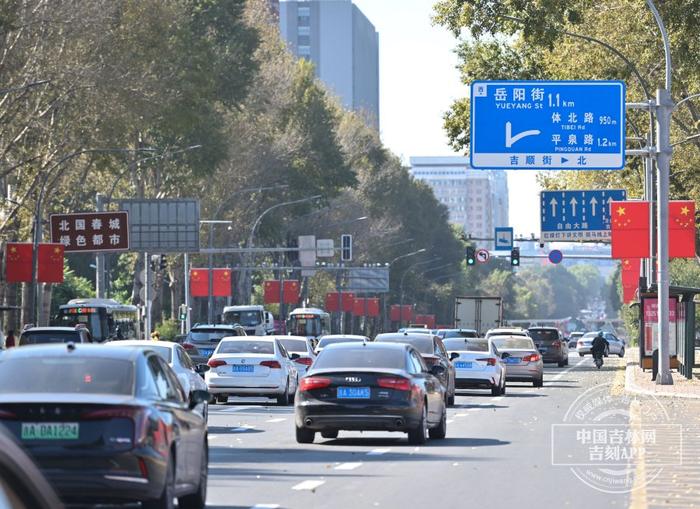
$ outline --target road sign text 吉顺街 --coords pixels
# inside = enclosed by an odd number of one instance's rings
[[[51,242],[64,245],[65,252],[123,251],[129,250],[128,214],[124,211],[117,212],[97,212],[58,214],[50,215]]]
[[[513,228],[509,227],[495,227],[495,251],[510,251],[513,247],[513,239],[514,233]]]
[[[626,197],[626,190],[568,190],[564,191],[542,191],[540,195],[541,241],[570,241],[595,240],[603,242],[610,240],[610,201],[624,201]]]
[[[581,170],[604,169],[621,169],[625,162],[625,84],[618,81],[474,81],[471,86],[471,142],[470,146],[471,166],[476,169],[576,169]]]

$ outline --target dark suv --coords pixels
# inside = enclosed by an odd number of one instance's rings
[[[568,345],[561,333],[557,328],[551,327],[530,327],[528,331],[535,344],[542,356],[544,363],[557,363],[560,368],[568,365]]]
[[[246,336],[245,330],[242,326],[235,324],[195,324],[184,338],[182,345],[190,356],[195,365],[200,364],[206,364],[219,342],[224,337],[239,336]]]
[[[59,343],[93,343],[92,338],[88,329],[84,326],[80,325],[76,327],[25,327],[21,334],[18,342],[18,346],[38,344]]]

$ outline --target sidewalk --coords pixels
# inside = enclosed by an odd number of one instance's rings
[[[637,348],[629,348],[626,353],[627,367],[626,365],[625,389],[628,393],[668,397],[691,399],[700,399],[700,368],[694,374],[693,379],[689,380],[673,369],[672,372],[674,385],[657,385],[651,378],[651,371],[649,370],[643,372],[639,365],[639,353]]]

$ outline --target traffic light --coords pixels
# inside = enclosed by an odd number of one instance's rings
[[[474,266],[476,262],[476,251],[474,247],[470,246],[469,245],[466,249],[466,262],[467,266]]]
[[[511,266],[520,266],[520,248],[516,247],[513,247],[511,251]]]
[[[167,268],[167,257],[165,254],[161,254],[160,257],[159,264],[159,268],[162,272],[163,271]]]
[[[341,261],[352,261],[352,234],[342,234],[341,237]]]
[[[180,321],[186,321],[187,317],[187,305],[185,304],[181,304],[180,306],[179,313],[179,317]]]

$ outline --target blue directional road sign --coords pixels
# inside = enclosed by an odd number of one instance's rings
[[[495,227],[495,251],[510,251],[513,247],[513,240],[514,232],[512,227]]]
[[[471,84],[471,141],[470,146],[471,166],[476,169],[565,169],[586,170],[623,168],[625,161],[625,84],[619,81],[476,81]]]
[[[610,201],[626,201],[626,190],[567,190],[565,191],[544,191],[540,192],[541,210],[541,241],[568,241],[597,240],[603,242],[610,240]]]

